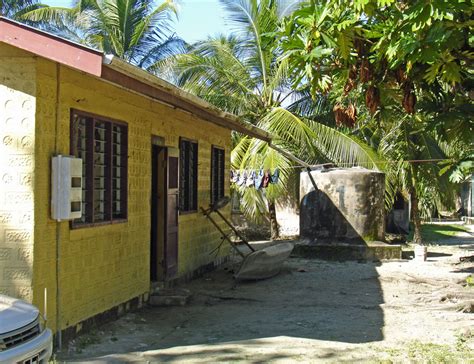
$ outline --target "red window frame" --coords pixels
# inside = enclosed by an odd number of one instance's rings
[[[211,151],[211,187],[210,200],[211,204],[215,203],[225,196],[225,150],[216,146],[212,146]]]
[[[198,143],[197,141],[184,138],[180,138],[179,146],[180,152],[180,171],[179,176],[180,180],[179,189],[179,209],[180,213],[189,213],[196,212],[198,208]]]
[[[83,159],[83,213],[82,217],[71,222],[71,227],[76,228],[109,224],[127,221],[128,215],[128,127],[126,123],[90,113],[77,110],[71,110],[70,121],[70,154]]]

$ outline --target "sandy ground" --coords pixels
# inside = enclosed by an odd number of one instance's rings
[[[474,255],[474,238],[469,233],[444,241],[442,245],[430,246],[428,262],[405,260],[377,263],[339,262],[290,258],[286,263],[280,275],[264,281],[237,283],[232,278],[230,265],[186,285],[193,293],[192,302],[186,306],[166,308],[145,307],[74,341],[67,350],[57,356],[57,361],[99,363],[136,362],[214,363],[231,362],[253,363],[324,362],[392,362],[423,361],[425,354],[435,362],[459,362],[474,363],[473,315],[474,287],[466,286],[466,277],[474,272],[474,262],[460,263],[459,257]]]

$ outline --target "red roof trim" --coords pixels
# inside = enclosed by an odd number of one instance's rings
[[[100,77],[102,68],[102,53],[98,51],[73,43],[63,39],[35,29],[4,18],[0,18],[0,41],[32,53],[45,58],[84,72]]]

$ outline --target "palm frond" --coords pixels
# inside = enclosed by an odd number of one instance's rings
[[[23,20],[37,23],[40,22],[48,22],[58,26],[64,26],[66,20],[69,21],[78,13],[73,9],[62,7],[45,7],[47,6],[29,10],[29,11],[21,13],[20,19]]]
[[[160,70],[166,68],[166,63],[174,56],[178,54],[182,54],[186,52],[186,42],[177,36],[173,35],[163,42],[155,41],[153,47],[135,52],[135,58],[131,61],[134,63],[150,72],[155,73],[159,75]]]
[[[285,192],[288,186],[287,183],[291,169],[291,163],[287,158],[268,146],[268,144],[258,139],[243,137],[232,151],[231,158],[232,167],[242,173],[256,173],[269,170],[273,172],[277,169],[280,171],[278,183],[271,184],[265,189],[257,190],[253,187],[239,186],[235,186],[239,192],[241,198],[241,208],[247,218],[253,221],[258,222],[264,218],[268,211],[268,202],[272,203]]]
[[[383,170],[383,161],[374,150],[355,137],[347,135],[337,130],[314,121],[298,117],[283,108],[279,107],[272,110],[272,111],[259,126],[298,148],[305,145],[310,147],[309,151],[313,150],[322,155],[336,164],[344,166],[361,166],[370,169]]]

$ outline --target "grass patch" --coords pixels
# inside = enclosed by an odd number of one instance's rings
[[[468,275],[470,276],[466,277],[466,283],[468,287],[474,287],[474,276],[472,275]]]
[[[401,348],[386,348],[380,356],[381,358],[375,362],[378,364],[404,363],[443,364],[451,364],[472,363],[474,360],[474,354],[465,343],[472,338],[468,338],[458,339],[455,346],[443,345],[431,343],[424,343],[417,340],[407,343],[405,347]]]
[[[461,225],[434,224],[423,224],[421,228],[422,234],[423,239],[428,242],[433,241],[440,241],[457,236],[460,233],[469,231]],[[410,233],[408,236],[408,241],[412,241],[414,228],[412,224],[410,226]]]
[[[472,362],[474,359],[473,353],[464,345],[456,345],[456,347],[452,347],[447,345],[442,345],[430,343],[423,343],[418,341],[414,341],[408,345],[408,350],[407,354],[409,359],[418,362],[430,364],[448,364]]]

